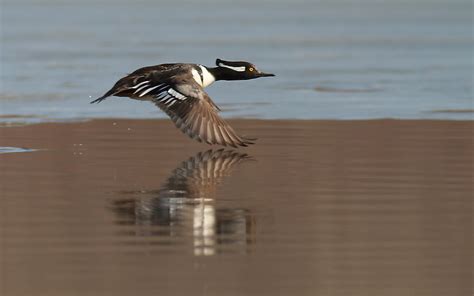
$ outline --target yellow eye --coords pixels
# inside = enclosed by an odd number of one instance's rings
[[[249,70],[250,72],[254,71],[254,68],[250,67]]]

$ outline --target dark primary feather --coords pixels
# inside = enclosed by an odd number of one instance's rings
[[[246,146],[253,143],[252,139],[248,139],[237,135],[233,129],[221,118],[217,114],[216,110],[205,100],[190,97],[188,101],[182,103],[174,104],[169,107],[162,103],[156,102],[157,106],[170,116],[172,120],[179,129],[190,137],[201,142],[205,142],[209,144],[219,144],[224,146],[229,145],[234,147],[241,146]]]
[[[162,110],[166,113],[181,131],[197,141],[234,147],[252,145],[255,139],[251,139],[239,136],[217,113],[219,109],[204,90],[193,78],[191,72],[191,65],[183,64],[165,64],[142,68],[121,79],[105,94],[90,103],[98,103],[110,96],[129,97],[135,99],[152,101]]]

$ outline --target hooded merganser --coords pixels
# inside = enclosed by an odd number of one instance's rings
[[[197,141],[210,144],[229,145],[234,147],[251,145],[255,139],[240,137],[218,114],[219,108],[203,89],[218,80],[245,80],[273,76],[274,74],[260,72],[253,64],[242,61],[225,61],[217,58],[216,63],[217,67],[211,68],[198,64],[187,64],[183,63],[163,64],[141,68],[122,78],[105,94],[90,103],[98,103],[110,96],[128,97],[133,99],[151,101],[167,114],[181,131]]]

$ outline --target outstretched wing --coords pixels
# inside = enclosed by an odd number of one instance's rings
[[[184,133],[196,140],[210,144],[219,144],[225,146],[229,145],[234,147],[241,146],[246,146],[253,143],[254,139],[250,139],[237,135],[233,128],[218,115],[218,108],[203,89],[194,81],[188,79],[177,83],[172,87],[166,84],[151,91],[154,95],[153,102],[161,109],[168,114],[177,127]]]
[[[225,146],[246,146],[253,143],[255,139],[251,139],[239,136],[218,114],[219,108],[202,88],[194,79],[190,70],[181,64],[165,64],[140,69],[121,79],[106,94],[90,103],[98,103],[110,96],[128,97],[141,100],[149,100],[153,102],[168,115],[179,129],[193,139],[210,144],[219,144]],[[177,69],[181,70],[176,73]]]

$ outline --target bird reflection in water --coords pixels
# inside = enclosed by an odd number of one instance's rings
[[[252,243],[255,229],[255,220],[248,209],[240,208],[216,208],[216,191],[225,176],[229,176],[236,165],[254,159],[250,156],[234,151],[221,149],[221,150],[201,152],[180,164],[171,174],[159,190],[123,192],[128,195],[133,194],[134,198],[119,199],[113,201],[113,210],[119,215],[120,219],[136,226],[135,235],[148,236],[187,237],[191,232],[194,255],[215,255],[217,245],[231,245],[247,252],[247,245]]]

